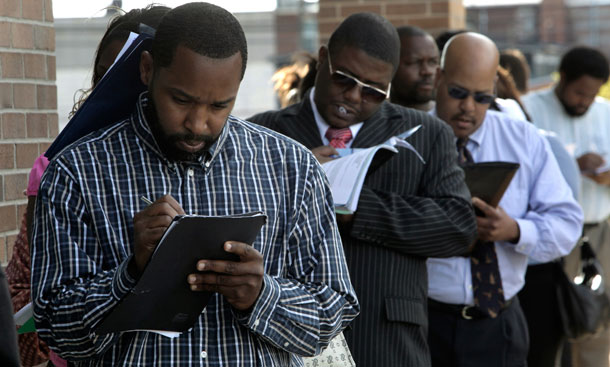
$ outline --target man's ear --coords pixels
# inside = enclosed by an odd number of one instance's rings
[[[143,51],[141,55],[140,64],[139,63],[140,79],[144,85],[149,86],[153,76],[154,69],[153,58],[149,51]]]
[[[565,86],[566,82],[566,77],[565,72],[561,71],[560,73],[559,71],[559,79],[558,84],[562,86]]]
[[[317,65],[316,66],[317,70],[319,71],[323,62],[325,62],[328,58],[328,50],[327,46],[323,45],[321,46],[320,47],[318,53]]]
[[[443,76],[443,70],[439,67],[437,67],[436,71],[435,84],[434,89],[437,90],[438,90],[440,83],[440,81]]]

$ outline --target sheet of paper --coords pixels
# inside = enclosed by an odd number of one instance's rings
[[[104,75],[106,75],[111,68],[115,65],[116,61],[120,59],[121,57],[131,45],[134,41],[139,35],[137,33],[131,32],[130,33],[123,47],[113,62],[113,64],[108,69]]]
[[[33,317],[33,307],[31,302],[30,302],[14,314],[14,321],[17,326],[22,325],[26,323],[29,319]]]
[[[167,331],[153,330],[144,330],[136,329],[134,330],[129,330],[132,331],[138,331],[149,332],[161,335],[165,337],[172,338],[172,339],[177,337],[182,333],[180,332]]]

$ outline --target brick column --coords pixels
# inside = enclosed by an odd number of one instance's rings
[[[0,264],[6,265],[12,254],[13,244],[26,208],[27,199],[23,192],[27,186],[29,172],[36,157],[45,151],[58,133],[57,101],[55,57],[55,35],[52,10],[52,0],[0,0]]]
[[[396,26],[412,25],[420,27],[434,35],[449,29],[460,29],[465,28],[465,11],[462,0],[319,0],[319,11],[318,16],[320,39],[321,44],[326,43],[332,32],[344,18],[353,13],[366,11],[380,14],[388,19]]]
[[[552,43],[565,44],[570,41],[568,34],[568,10],[565,5],[563,0],[543,0],[540,5],[539,20],[539,25],[540,41],[547,43]],[[587,2],[583,0],[583,5],[587,5]]]

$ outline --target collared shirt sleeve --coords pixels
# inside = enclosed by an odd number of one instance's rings
[[[124,260],[113,263],[113,259],[108,259],[108,265],[104,267],[92,259],[92,254],[101,252],[100,245],[95,232],[89,224],[91,219],[75,179],[61,163],[51,164],[43,177],[36,205],[33,233],[32,262],[32,294],[36,325],[40,337],[55,351],[62,357],[72,360],[88,359],[101,354],[115,343],[119,337],[118,333],[101,336],[94,334],[94,328],[129,291],[136,282],[127,274],[128,255]]]
[[[280,277],[264,276],[264,285],[260,295],[250,314],[246,316],[237,314],[240,322],[269,342],[277,347],[302,356],[309,356],[319,353],[333,337],[343,330],[359,313],[359,305],[350,281],[342,246],[335,219],[334,207],[329,185],[322,169],[312,155],[307,154],[306,166],[300,169],[306,173],[294,192],[299,193],[295,200],[296,205],[289,237],[287,241],[288,258],[287,275]]]
[[[520,236],[518,243],[514,247],[517,252],[527,255],[537,261],[546,262],[568,254],[576,244],[581,234],[583,222],[583,213],[581,208],[574,198],[570,189],[563,176],[547,141],[532,129],[527,146],[531,147],[532,170],[534,174],[530,175],[528,208],[526,214],[519,218],[515,218],[519,226]]]

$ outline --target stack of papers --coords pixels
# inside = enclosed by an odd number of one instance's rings
[[[385,142],[376,146],[364,149],[342,149],[340,153],[342,157],[326,163],[322,165],[330,183],[336,212],[340,214],[351,214],[356,211],[359,198],[366,175],[373,159],[378,152],[383,149],[395,153],[399,152],[397,147],[402,147],[410,150],[425,164],[424,160],[421,156],[411,144],[404,140],[420,129],[422,125],[418,125],[402,133],[389,139]]]

